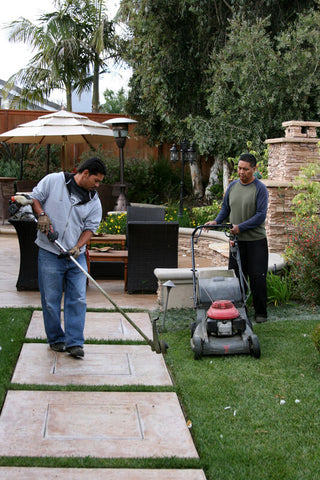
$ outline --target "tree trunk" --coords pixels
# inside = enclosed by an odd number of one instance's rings
[[[99,66],[96,62],[94,65],[93,83],[92,100],[92,112],[94,112],[98,113],[100,104],[99,103]]]
[[[67,111],[72,112],[72,90],[71,85],[66,85],[66,101],[67,105],[66,107]]]
[[[229,164],[225,159],[223,162],[223,188],[224,192],[225,192],[229,185],[229,176],[230,178]]]
[[[203,191],[203,187],[200,168],[198,162],[193,162],[195,163],[190,164],[190,171],[192,183],[193,191],[194,196],[197,198],[202,198],[204,193]]]
[[[219,183],[219,176],[218,176],[222,169],[223,164],[221,159],[217,158],[214,162],[210,170],[209,180],[205,192],[206,199],[208,200],[212,199],[212,195],[210,189],[212,185]]]

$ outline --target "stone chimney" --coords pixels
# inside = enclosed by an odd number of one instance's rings
[[[282,253],[287,245],[288,235],[290,232],[290,221],[293,215],[291,208],[291,203],[293,198],[297,192],[293,190],[292,185],[295,178],[299,175],[301,168],[311,163],[319,163],[320,159],[318,143],[320,140],[317,136],[316,128],[320,126],[320,122],[294,121],[282,122],[282,125],[285,129],[285,138],[268,139],[265,143],[269,145],[268,176],[268,180],[263,181],[268,188],[269,196],[269,205],[266,223],[267,234],[270,252]]]

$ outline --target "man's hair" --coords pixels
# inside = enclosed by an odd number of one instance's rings
[[[257,161],[254,155],[253,155],[249,153],[244,153],[246,154],[242,154],[239,158],[239,161],[244,161],[249,163],[252,168],[256,166],[257,165]]]
[[[93,157],[86,160],[80,165],[78,169],[78,173],[82,173],[84,170],[88,170],[90,175],[95,175],[100,174],[105,175],[107,174],[106,167],[103,161],[97,157]]]

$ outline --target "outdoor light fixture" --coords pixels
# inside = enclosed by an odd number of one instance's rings
[[[113,129],[113,134],[119,150],[120,174],[120,193],[115,205],[115,211],[126,211],[127,209],[128,203],[125,192],[126,188],[124,181],[124,155],[123,151],[126,141],[128,134],[129,124],[137,123],[137,121],[127,118],[113,118],[102,123],[108,126]]]
[[[190,146],[186,140],[183,140],[180,145],[180,151],[177,146],[175,142],[170,150],[170,160],[174,163],[178,162],[180,157],[182,164],[181,172],[180,193],[180,201],[178,217],[183,217],[183,205],[184,183],[184,167],[186,162],[193,164],[196,160],[196,152],[194,148],[194,144],[192,142]]]

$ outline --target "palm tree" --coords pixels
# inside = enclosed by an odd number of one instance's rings
[[[93,87],[92,100],[92,112],[99,112],[99,77],[101,73],[105,73],[108,69],[107,61],[112,58],[116,59],[118,58],[117,47],[117,37],[115,34],[113,21],[109,21],[105,13],[105,5],[104,0],[95,0],[95,5],[89,0],[87,0],[87,4],[86,11],[89,12],[84,20],[89,32],[87,46],[91,61],[92,71],[92,83]]]
[[[113,24],[106,19],[104,0],[56,0],[57,11],[39,16],[38,24],[34,24],[25,18],[21,18],[9,24],[10,33],[9,40],[15,42],[19,41],[30,45],[37,52],[26,67],[22,69],[10,78],[6,87],[7,93],[14,83],[22,85],[22,91],[19,97],[12,100],[14,104],[23,107],[29,102],[34,100],[41,101],[57,88],[65,91],[66,97],[67,110],[72,111],[72,91],[79,93],[93,85],[93,111],[98,111],[99,105],[99,75],[106,70],[107,59],[115,55],[115,45]]]

